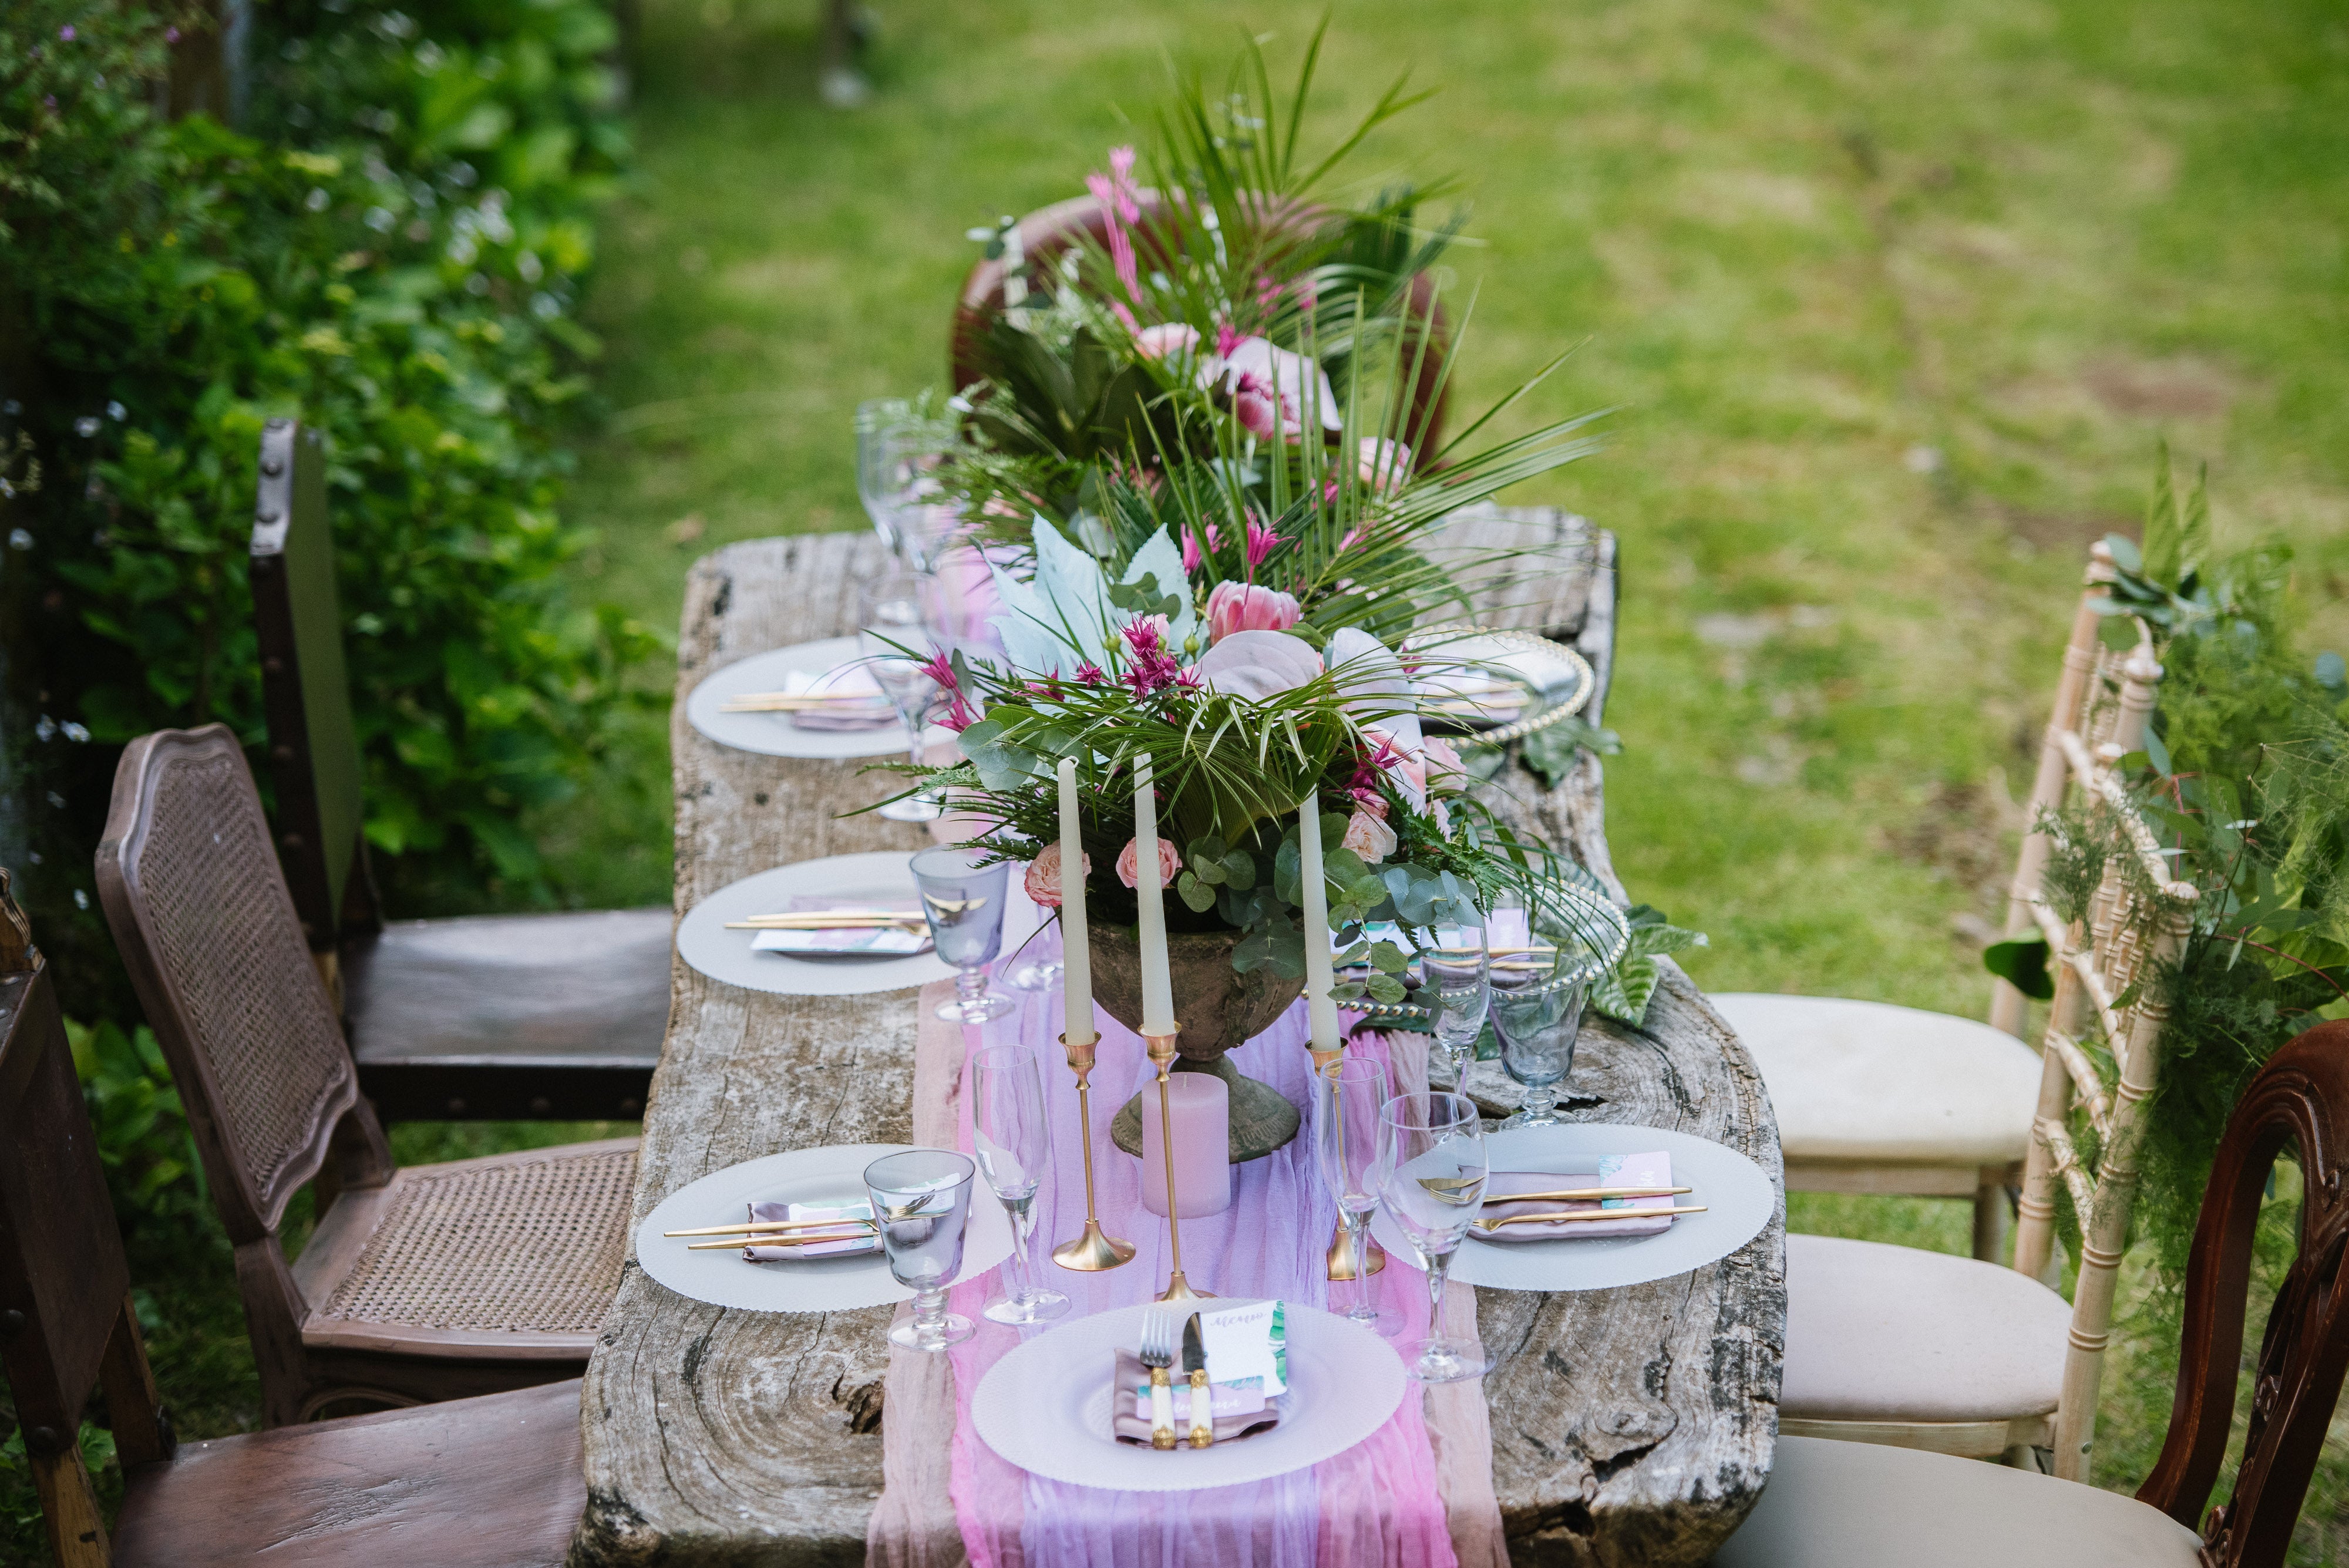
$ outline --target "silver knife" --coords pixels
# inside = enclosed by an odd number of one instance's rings
[[[1198,1313],[1194,1312],[1185,1322],[1183,1337],[1182,1364],[1189,1378],[1191,1392],[1191,1428],[1188,1443],[1195,1449],[1211,1446],[1213,1438],[1210,1383]]]

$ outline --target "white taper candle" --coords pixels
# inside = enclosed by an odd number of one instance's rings
[[[1061,836],[1061,920],[1063,937],[1064,993],[1064,1030],[1068,1044],[1078,1045],[1097,1038],[1093,1024],[1082,844],[1078,803],[1074,758],[1065,757],[1059,762],[1058,775]]]
[[[1135,843],[1137,853],[1137,889],[1143,1034],[1169,1034],[1176,1030],[1166,944],[1152,763],[1146,757],[1137,763],[1135,774]]]
[[[1309,1002],[1311,1050],[1320,1054],[1341,1049],[1336,1006],[1331,994],[1334,983],[1318,792],[1307,797],[1299,811],[1299,870],[1304,923],[1306,992]]]

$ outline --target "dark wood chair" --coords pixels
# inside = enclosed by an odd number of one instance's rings
[[[2137,1568],[2274,1568],[2282,1563],[2349,1366],[2349,1294],[2342,1276],[2349,1244],[2349,1196],[2342,1189],[2349,1140],[2349,1022],[2310,1029],[2282,1049],[2256,1076],[2230,1119],[2208,1184],[2189,1262],[2179,1379],[2163,1452],[2134,1500],[2067,1480],[1942,1455],[1829,1439],[1781,1437],[1770,1480],[1753,1514],[1714,1560],[1715,1568],[1946,1568],[1997,1562]],[[2229,1501],[2203,1512],[2225,1458],[2234,1410],[2256,1220],[2273,1161],[2288,1143],[2295,1147],[2303,1184],[2298,1254],[2273,1301],[2259,1355],[2241,1463]]]
[[[0,1351],[57,1562],[69,1568],[145,1565],[431,1563],[442,1568],[553,1568],[563,1562],[585,1501],[577,1380],[429,1407],[180,1445],[162,1412],[129,1295],[129,1272],[49,974],[31,948],[0,869]],[[94,1389],[100,1386],[127,1486],[111,1542],[77,1438]]]
[[[320,438],[290,420],[271,421],[262,436],[259,502],[251,544],[251,576],[262,659],[279,855],[308,946],[341,1009],[362,1088],[382,1119],[631,1119],[640,1116],[667,1024],[673,919],[667,908],[383,922],[362,832],[364,771],[350,708]]]
[[[583,1366],[621,1274],[636,1140],[565,1146],[439,1165],[395,1168],[303,938],[242,751],[229,730],[217,725],[193,732],[165,731],[133,741],[120,761],[96,873],[106,914],[144,1009],[168,1057],[235,1261],[270,1423],[298,1421],[343,1398],[398,1404],[457,1397],[562,1379]],[[278,1235],[292,1196],[315,1179],[317,1226],[296,1261],[287,1263]]]

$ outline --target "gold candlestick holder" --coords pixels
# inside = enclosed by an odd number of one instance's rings
[[[1102,1272],[1123,1265],[1135,1256],[1135,1244],[1110,1237],[1101,1229],[1096,1209],[1093,1154],[1090,1130],[1089,1075],[1096,1062],[1098,1038],[1072,1044],[1064,1033],[1060,1038],[1076,1079],[1080,1103],[1080,1115],[1087,1210],[1081,1235],[1054,1248],[1051,1256],[1057,1265],[1076,1272]]]
[[[1160,1302],[1185,1302],[1212,1299],[1212,1293],[1195,1290],[1187,1283],[1183,1267],[1179,1226],[1179,1208],[1172,1143],[1170,1068],[1177,1054],[1178,1030],[1171,1029],[1164,1033],[1143,1033],[1148,1057],[1157,1069],[1162,1129],[1162,1154],[1165,1166],[1165,1189],[1170,1232],[1172,1265],[1168,1288],[1154,1299]]]

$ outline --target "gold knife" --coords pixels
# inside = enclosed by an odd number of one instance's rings
[[[1189,1444],[1195,1449],[1211,1446],[1214,1440],[1211,1392],[1199,1313],[1194,1312],[1185,1322],[1183,1337],[1183,1362],[1191,1387]]]

